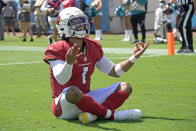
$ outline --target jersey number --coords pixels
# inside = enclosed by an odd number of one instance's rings
[[[88,67],[84,67],[83,69],[82,78],[82,84],[86,84],[86,75],[88,71]]]

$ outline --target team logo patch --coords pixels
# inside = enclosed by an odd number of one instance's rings
[[[62,23],[62,20],[59,15],[56,20],[56,23],[58,26],[61,21]]]

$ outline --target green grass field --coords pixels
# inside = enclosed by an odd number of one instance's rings
[[[129,82],[132,85],[133,89],[132,95],[128,99],[118,110],[137,108],[142,110],[143,116],[140,120],[134,121],[117,121],[101,120],[85,125],[81,124],[78,120],[60,120],[55,118],[51,111],[51,91],[49,79],[49,66],[42,61],[44,54],[44,50],[47,46],[47,40],[44,38],[35,39],[34,43],[28,42],[20,42],[23,40],[18,37],[13,37],[6,37],[5,41],[0,41],[0,117],[0,131],[16,131],[20,130],[31,131],[48,131],[52,130],[63,131],[89,131],[96,130],[131,131],[196,131],[196,54],[184,55],[179,55],[167,56],[167,44],[153,44],[153,41],[149,48],[143,56],[138,61],[131,70],[119,78],[112,78],[102,73],[96,69],[92,77],[91,88],[94,89],[108,86],[116,82],[123,81]],[[106,56],[116,63],[117,63],[129,57],[134,46],[128,42],[120,42],[124,35],[104,35],[103,39],[101,42]],[[174,48],[178,49],[182,44],[176,43]],[[194,46],[196,49],[196,36],[194,36]],[[148,35],[147,40],[150,39],[152,42],[153,37]],[[121,52],[113,48],[123,48]],[[113,49],[112,53],[107,50]],[[130,52],[123,52],[129,50]]]

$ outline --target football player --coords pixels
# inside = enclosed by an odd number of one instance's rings
[[[130,10],[129,14],[131,19],[130,20],[132,25],[133,31],[133,33],[135,40],[131,43],[136,44],[138,41],[139,43],[138,34],[138,25],[140,25],[142,36],[141,42],[144,43],[145,43],[146,35],[145,19],[145,18],[147,11],[148,0],[131,0]]]
[[[166,39],[167,33],[166,25],[167,23],[167,15],[164,13],[163,12],[164,7],[166,4],[165,0],[159,0],[159,9],[158,7],[155,11],[155,15],[154,28],[154,37],[155,35],[154,42],[157,43],[167,43],[167,37]]]
[[[106,88],[102,88],[95,90],[90,91],[90,80],[96,66],[100,71],[101,71],[113,77],[119,77],[129,70],[134,64],[137,60],[144,52],[150,44],[150,40],[145,44],[141,43],[137,43],[134,49],[134,54],[128,59],[117,64],[115,64],[106,57],[99,42],[96,40],[84,37],[90,33],[90,27],[87,16],[79,9],[75,7],[68,7],[61,11],[56,22],[56,26],[59,34],[61,37],[63,39],[55,43],[49,45],[46,50],[44,60],[46,63],[50,65],[50,77],[52,92],[53,101],[52,102],[52,109],[53,113],[57,118],[62,119],[74,119],[78,117],[82,123],[88,123],[94,121],[99,117],[114,120],[132,120],[139,119],[142,115],[141,110],[137,109],[133,109],[118,111],[115,110],[121,106],[131,93],[132,89],[130,84],[126,82],[121,82],[115,83],[110,86]]]
[[[160,4],[159,2],[160,7],[156,9],[155,14],[154,31],[155,31],[154,36],[155,36],[154,41],[154,43],[167,43],[167,36],[166,38],[168,30],[168,26],[172,26],[171,25],[176,19],[179,14],[178,12],[179,12],[178,10],[170,8],[165,8],[166,4],[166,1],[164,0],[159,0]],[[180,42],[181,42],[180,38],[178,36],[178,31],[175,26],[175,28],[173,28],[173,32],[175,37],[175,40],[179,41]],[[175,11],[177,13],[172,13]]]
[[[48,44],[51,44],[54,38],[55,43],[57,41],[57,37],[58,33],[55,25],[56,20],[61,8],[62,8],[62,5],[61,0],[45,0],[42,6],[41,7],[41,11],[49,13],[48,14],[48,22],[50,26],[51,30],[52,28],[53,33],[47,37],[48,41]]]

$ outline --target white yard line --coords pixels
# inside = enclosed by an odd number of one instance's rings
[[[133,53],[133,49],[131,48],[103,48],[104,53],[119,54],[132,54]],[[154,54],[163,55],[167,55],[167,50],[165,49],[147,49],[145,53],[146,54]]]
[[[44,61],[38,61],[36,62],[24,62],[10,63],[0,63],[0,66],[4,66],[17,65],[31,64],[37,64],[44,63]],[[108,57],[108,59],[113,60],[120,60],[127,59],[130,57]],[[163,55],[150,55],[146,56],[141,56],[144,57],[150,57],[161,56]]]
[[[47,47],[38,47],[28,46],[30,47],[22,46],[0,46],[0,51],[39,51],[44,52],[46,48]],[[120,54],[131,54],[133,51],[133,49],[131,48],[103,48],[104,53]],[[165,49],[149,49],[144,53],[147,54],[167,54],[167,50]]]
[[[45,51],[46,47],[38,47],[28,46],[30,47],[24,46],[0,46],[0,51]]]
[[[107,57],[111,60],[115,60],[122,59],[128,59],[130,57]],[[143,56],[140,57],[151,57],[162,56],[164,55],[147,55]]]
[[[0,66],[4,66],[15,65],[28,64],[38,64],[43,62],[40,61],[38,62],[24,62],[10,63],[0,63]]]
[[[39,51],[44,52],[46,48],[44,47],[37,47],[29,46],[31,47],[21,46],[0,46],[0,51]],[[104,53],[107,54],[130,54],[130,56],[133,52],[133,49],[131,48],[103,48]],[[143,57],[148,57],[163,56],[167,55],[167,49],[149,49],[143,54],[148,54],[146,55],[141,56]],[[22,64],[38,64],[43,62],[41,61],[34,61],[30,62],[25,62],[9,63],[0,63],[0,66],[17,65]],[[115,57],[110,56],[110,57],[107,58],[111,59],[126,59],[129,57]],[[185,55],[196,55],[196,54],[182,54]]]

